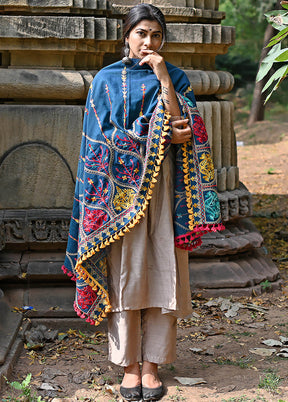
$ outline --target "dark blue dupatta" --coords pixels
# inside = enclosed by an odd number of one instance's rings
[[[189,250],[201,245],[201,236],[210,231],[222,230],[223,226],[220,221],[220,208],[216,188],[216,184],[207,133],[196,106],[194,95],[189,82],[183,71],[166,62],[167,68],[175,88],[183,118],[189,118],[193,133],[192,140],[182,145],[171,144],[171,126],[169,121],[170,117],[165,111],[159,82],[149,65],[139,66],[137,59],[133,59],[132,65],[126,66],[120,61],[101,70],[92,82],[87,98],[73,209],[65,262],[63,269],[76,283],[76,298],[74,307],[78,315],[96,326],[111,309],[107,286],[107,247],[133,228],[142,218],[152,196],[153,191],[162,162],[171,145],[176,149],[176,168],[174,218],[175,246]]]

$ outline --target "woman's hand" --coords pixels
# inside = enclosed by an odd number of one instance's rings
[[[162,84],[166,84],[170,81],[170,77],[168,72],[167,69],[164,58],[156,52],[152,50],[146,50],[141,51],[143,54],[147,54],[140,60],[139,65],[148,64],[152,69],[158,79],[161,83]]]
[[[192,131],[190,126],[188,124],[189,120],[187,119],[183,119],[185,120],[178,120],[172,121],[171,126],[172,124],[172,134],[171,143],[176,144],[181,144],[191,140],[192,135]]]

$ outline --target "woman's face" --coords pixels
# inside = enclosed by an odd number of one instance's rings
[[[161,48],[162,40],[162,30],[161,26],[157,21],[153,20],[143,20],[133,28],[129,34],[128,38],[125,40],[128,42],[130,50],[129,57],[132,58],[142,58],[148,54],[146,53],[142,53],[143,50],[152,50],[157,52]]]

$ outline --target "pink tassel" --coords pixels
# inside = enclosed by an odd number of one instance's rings
[[[76,275],[71,272],[63,265],[61,268],[64,273],[68,276],[69,276],[71,280],[76,281],[77,279]]]

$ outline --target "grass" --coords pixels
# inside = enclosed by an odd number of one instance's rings
[[[6,382],[10,387],[13,395],[9,395],[7,398],[3,398],[1,402],[18,402],[22,401],[29,402],[44,402],[44,401],[41,397],[36,395],[36,392],[33,391],[30,383],[32,378],[32,374],[30,373],[29,373],[22,382],[15,381],[11,382],[10,383],[6,377],[5,378]],[[17,393],[19,395],[14,395]]]
[[[236,340],[237,340],[242,336],[249,337],[253,336],[253,333],[248,331],[241,332],[237,331],[238,332],[225,334],[229,337],[231,337]]]
[[[246,359],[240,358],[236,360],[237,359],[232,359],[221,357],[220,357],[213,360],[216,364],[221,365],[230,365],[237,366],[243,369],[245,368],[249,368],[250,364],[251,364],[251,360],[250,358]]]
[[[268,370],[267,370],[264,376],[265,377],[260,377],[260,381],[258,387],[266,390],[270,392],[277,392],[277,390],[281,381],[281,379],[277,374],[275,370],[270,369]]]
[[[243,395],[244,396],[236,397],[232,397],[226,400],[227,399],[222,399],[221,402],[261,402],[269,402],[263,397],[259,396],[255,398],[251,399]]]
[[[187,398],[181,395],[182,389],[178,386],[176,386],[176,393],[172,395],[169,396],[169,400],[175,402],[181,401],[185,401],[186,399]]]

